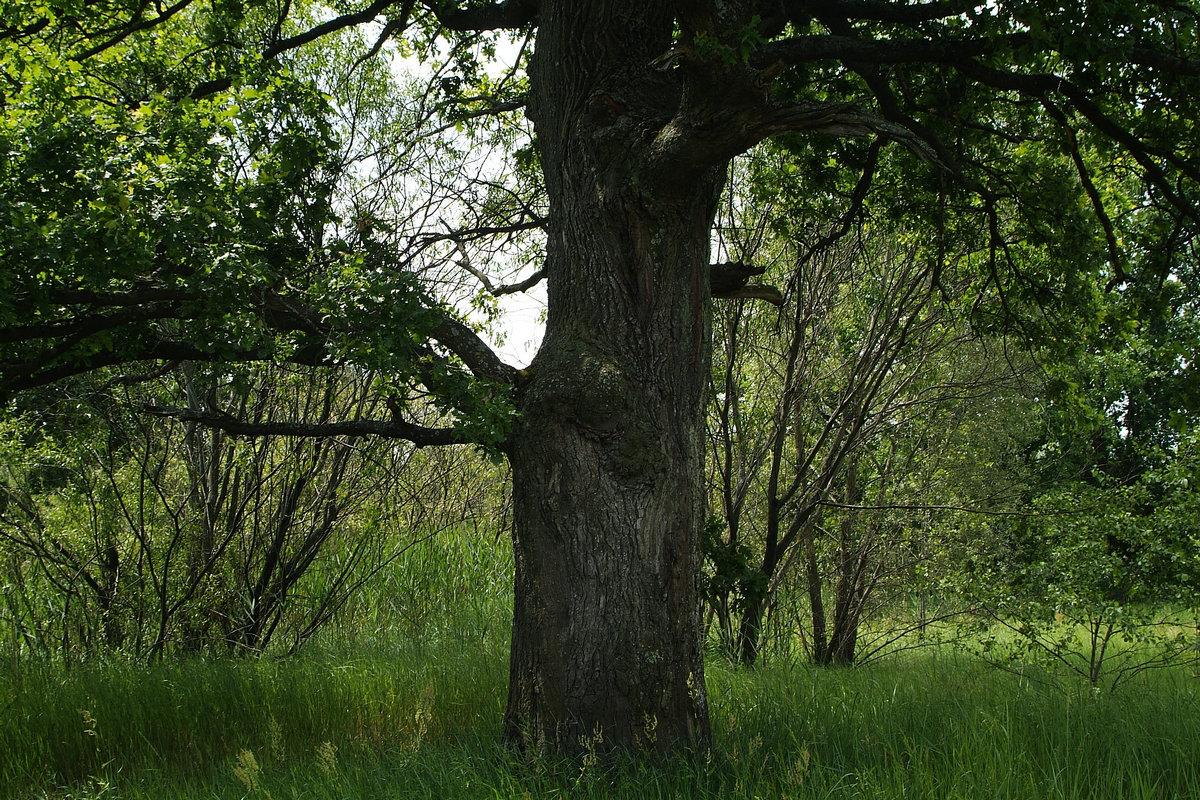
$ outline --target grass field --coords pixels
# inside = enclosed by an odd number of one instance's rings
[[[1110,698],[1033,685],[952,654],[927,653],[855,670],[773,669],[745,672],[715,663],[709,675],[716,747],[704,758],[657,765],[522,762],[496,743],[506,674],[504,652],[493,642],[462,642],[436,648],[365,645],[352,651],[315,651],[290,660],[192,661],[151,666],[109,664],[62,672],[27,672],[5,679],[0,727],[0,781],[8,797],[133,798],[654,797],[1099,798],[1200,797],[1200,681],[1185,673],[1160,673]]]
[[[711,754],[651,765],[620,761],[523,761],[497,741],[507,673],[504,584],[488,561],[503,551],[412,554],[433,564],[454,555],[461,569],[423,574],[421,586],[407,584],[419,563],[401,564],[347,625],[292,658],[178,660],[144,665],[119,660],[69,668],[9,663],[0,677],[0,798],[306,798],[660,798],[1200,798],[1200,680],[1188,668],[1141,675],[1115,695],[1097,694],[1076,682],[1040,683],[996,670],[949,648],[922,650],[849,671],[773,665],[747,672],[712,658],[708,673],[715,744]],[[419,613],[385,607],[419,589],[426,601]]]

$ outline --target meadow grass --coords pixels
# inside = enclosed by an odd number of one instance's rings
[[[505,549],[467,537],[447,537],[386,573],[341,626],[293,657],[179,659],[149,664],[118,660],[73,667],[19,664],[0,676],[0,798],[274,798],[639,798],[1200,798],[1200,679],[1185,668],[1141,675],[1116,694],[1097,693],[1076,681],[1037,682],[999,671],[946,646],[916,651],[850,670],[769,663],[751,672],[712,657],[708,677],[715,746],[708,753],[643,764],[631,758],[564,760],[520,758],[498,742],[507,671]]]
[[[1185,671],[1144,676],[1135,688],[1110,696],[1032,684],[947,651],[926,652],[851,670],[769,667],[750,672],[715,662],[709,674],[715,745],[710,753],[666,763],[523,760],[498,744],[506,655],[493,639],[435,647],[364,642],[354,650],[316,650],[288,660],[195,660],[146,666],[127,663],[96,664],[69,672],[28,670],[6,681],[0,718],[0,781],[7,797],[83,798],[712,797],[874,798],[1200,798],[1200,681]]]

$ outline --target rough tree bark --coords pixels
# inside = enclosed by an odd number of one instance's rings
[[[505,722],[506,737],[526,748],[572,751],[586,747],[664,749],[708,740],[699,601],[700,536],[704,520],[703,475],[704,398],[710,357],[709,235],[725,171],[719,167],[685,173],[661,168],[650,140],[680,102],[666,76],[648,64],[671,46],[672,14],[662,4],[633,0],[606,0],[579,12],[577,3],[543,2],[532,78],[534,92],[529,113],[535,122],[552,210],[546,263],[549,314],[545,338],[519,398],[520,423],[508,446],[514,481],[516,579],[510,691]]]

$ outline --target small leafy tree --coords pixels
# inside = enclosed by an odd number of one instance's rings
[[[1161,480],[1180,471],[1177,463],[1161,474],[1148,474],[1137,486],[1111,490],[1072,487],[1042,497],[1037,506],[1043,514],[1026,520],[1009,532],[1015,542],[1011,560],[969,574],[974,594],[990,612],[979,649],[989,660],[1010,667],[1028,662],[1057,665],[1095,686],[1114,688],[1139,672],[1200,660],[1200,628],[1197,623],[1200,558],[1196,528],[1194,492],[1178,484],[1159,497],[1155,511],[1143,513],[1146,492],[1162,488]],[[1184,469],[1195,470],[1194,462]]]
[[[317,424],[333,415],[353,418],[373,413],[372,377],[332,380],[296,370],[260,369],[234,376],[207,374],[188,367],[156,383],[102,392],[124,394],[120,401],[97,404],[94,389],[7,422],[0,468],[0,545],[6,582],[4,624],[14,646],[68,658],[96,651],[123,651],[138,655],[215,648],[255,653],[281,640],[292,650],[332,620],[356,589],[410,545],[489,507],[486,469],[464,465],[474,455],[457,449],[430,457],[380,439],[271,437],[236,437],[215,429],[125,410],[155,399],[152,390],[236,410],[249,420],[280,413]],[[477,478],[457,483],[460,495],[449,498],[428,484],[427,472],[444,477],[447,470]]]

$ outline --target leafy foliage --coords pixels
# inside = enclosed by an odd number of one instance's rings
[[[86,41],[66,34],[54,12],[42,23],[57,34],[8,36],[1,41],[9,83],[0,141],[6,152],[0,171],[0,213],[8,222],[0,246],[0,334],[7,391],[35,387],[84,370],[131,362],[194,360],[225,364],[265,361],[311,365],[349,365],[386,375],[385,390],[400,399],[414,381],[426,381],[446,411],[459,413],[463,437],[494,445],[506,430],[511,407],[496,382],[477,384],[455,355],[430,344],[433,328],[452,314],[434,297],[409,256],[381,234],[387,226],[347,200],[348,184],[363,157],[349,149],[343,113],[349,102],[364,124],[378,125],[388,106],[367,107],[345,96],[345,85],[329,94],[319,86],[320,51],[259,62],[244,51],[262,31],[281,25],[257,5],[225,16],[186,8],[171,22],[80,56]],[[400,91],[384,70],[363,67],[342,55],[343,66],[382,97]],[[323,43],[332,58],[355,39]],[[305,11],[286,23],[294,27],[304,21]],[[213,80],[225,89],[208,91]]]

